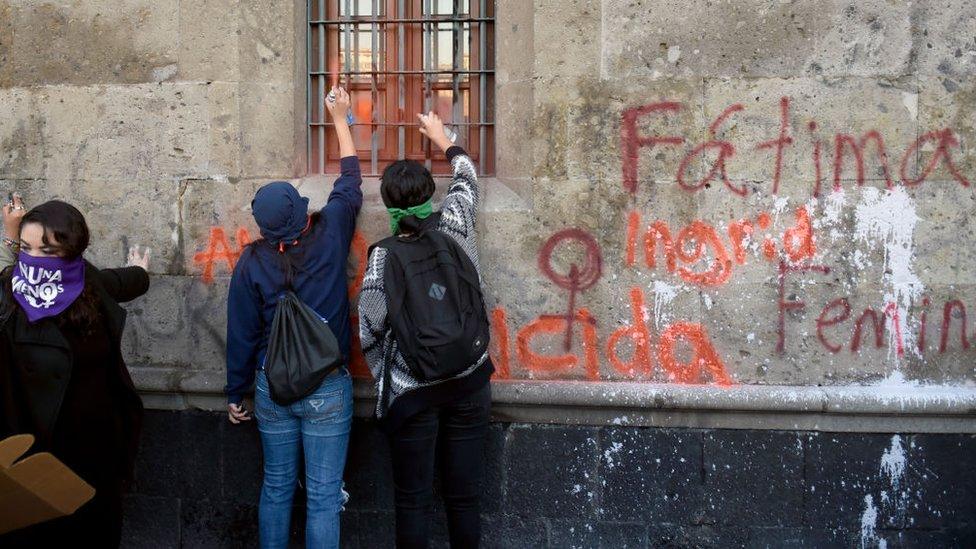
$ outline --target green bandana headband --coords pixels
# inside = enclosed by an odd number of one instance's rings
[[[387,210],[390,216],[390,226],[393,234],[398,234],[400,221],[405,217],[414,216],[420,219],[427,219],[433,212],[432,199],[422,204],[404,209],[394,208],[388,208]]]

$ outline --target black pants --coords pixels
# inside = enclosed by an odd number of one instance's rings
[[[409,418],[390,438],[395,489],[396,521],[396,544],[398,548],[427,548],[430,528],[429,519],[431,505],[435,458],[439,458],[441,484],[447,515],[451,548],[455,549],[477,547],[480,539],[480,499],[485,460],[485,443],[491,403],[491,391],[489,383],[474,393],[449,403],[429,408]]]

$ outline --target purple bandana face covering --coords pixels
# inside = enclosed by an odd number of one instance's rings
[[[70,306],[82,292],[84,285],[85,263],[82,257],[70,260],[58,257],[35,257],[20,251],[12,280],[12,289],[15,298],[25,312],[30,322],[35,322],[43,318],[58,315]]]

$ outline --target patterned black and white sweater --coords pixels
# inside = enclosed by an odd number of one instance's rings
[[[387,315],[387,297],[384,287],[384,272],[387,251],[381,247],[375,247],[369,257],[359,300],[360,339],[366,361],[376,382],[378,398],[376,414],[390,431],[395,430],[404,419],[429,406],[446,402],[477,390],[488,382],[494,369],[487,352],[468,368],[452,379],[423,384],[414,377],[399,351]],[[441,216],[436,228],[454,239],[467,254],[480,274],[480,267],[476,229],[479,190],[475,166],[462,148],[454,145],[446,153],[453,169],[452,182],[440,208]],[[390,388],[384,387],[384,369],[390,367]],[[390,393],[386,403],[382,396],[387,389]]]

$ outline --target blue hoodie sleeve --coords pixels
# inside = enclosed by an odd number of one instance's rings
[[[251,283],[243,256],[236,266],[231,279],[228,293],[226,363],[227,384],[225,388],[229,403],[239,404],[254,381],[256,356],[263,329],[261,314],[261,298]]]
[[[337,227],[340,233],[340,240],[344,249],[348,249],[355,229],[357,217],[363,202],[363,194],[361,189],[362,179],[359,160],[357,156],[348,156],[340,159],[340,175],[335,182],[327,203],[323,209],[323,213],[328,223],[333,227]]]

